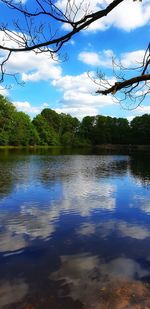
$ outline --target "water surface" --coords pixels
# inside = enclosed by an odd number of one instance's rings
[[[0,151],[0,309],[65,309],[142,308],[150,308],[150,170],[149,155],[127,155],[83,154],[65,155],[46,153],[17,153]]]

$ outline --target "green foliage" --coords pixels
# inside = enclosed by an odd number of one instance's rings
[[[50,127],[54,129],[56,131],[58,131],[60,126],[60,115],[53,110],[46,108],[41,112],[41,115],[45,120],[49,126]]]
[[[35,127],[39,135],[40,140],[40,144],[43,145],[59,145],[59,135],[57,131],[54,128],[52,124],[53,123],[51,117],[46,117],[46,115],[43,115],[43,111],[41,114],[36,116],[33,120],[33,124]],[[48,116],[50,116],[49,114]]]
[[[22,112],[17,112],[15,106],[6,98],[0,95],[0,145],[7,145],[24,146],[37,144],[39,141],[38,133],[37,132],[31,121],[29,116]]]
[[[106,116],[98,115],[96,116],[87,116],[83,118],[80,131],[81,135],[84,139],[88,139],[91,143],[96,145],[101,144],[111,143],[116,144],[125,144],[129,142],[130,130],[129,124],[127,120],[128,119],[120,118],[114,118]]]
[[[79,120],[75,117],[71,117],[73,116],[67,114],[67,115],[62,113],[61,115],[60,113],[60,131],[59,129],[60,136],[60,140],[62,145],[69,146],[73,146],[77,144],[78,142],[78,135],[80,124]]]
[[[71,132],[67,132],[63,134],[61,138],[61,141],[63,145],[68,146],[72,146],[73,145],[73,141],[74,137],[72,133]]]
[[[0,95],[0,145],[13,145],[17,146],[40,145],[50,145],[54,146],[58,145],[71,146],[79,146],[96,145],[109,143],[114,144],[150,144],[150,115],[146,115],[135,117],[129,125],[128,119],[112,117],[99,115],[95,116],[87,116],[80,122],[77,118],[67,114],[59,114],[53,110],[47,108],[45,109],[31,121],[29,116],[22,112],[17,112],[13,104],[6,98]]]
[[[32,145],[36,144],[38,141],[38,136],[32,123],[29,116],[23,112],[15,112],[13,117],[11,134],[10,143],[12,145],[18,146],[23,145],[23,146]]]
[[[12,122],[14,114],[16,111],[16,110],[13,104],[6,98],[1,95],[0,96],[0,145],[6,145],[9,143],[9,139],[11,132],[12,126]]]
[[[6,131],[1,131],[0,134],[0,146],[5,146],[9,144],[9,133]]]
[[[143,114],[145,115],[139,117],[139,116],[134,118],[131,122],[132,142],[134,142],[136,144],[150,144],[150,115],[146,114]]]
[[[43,145],[61,145],[70,146],[74,144],[76,138],[75,138],[79,129],[80,121],[76,118],[74,118],[69,115],[63,114],[58,114],[54,111],[46,108],[42,111],[40,115],[38,115],[33,119],[33,123],[39,135],[40,139],[40,144]]]

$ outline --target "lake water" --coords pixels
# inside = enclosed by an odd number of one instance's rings
[[[10,151],[0,151],[0,309],[93,309],[150,308],[150,162],[148,154],[130,155],[93,154],[90,150],[88,154],[60,154],[54,155],[50,152],[32,153],[25,153]]]

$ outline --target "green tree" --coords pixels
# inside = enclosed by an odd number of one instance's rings
[[[118,118],[114,117],[113,119],[112,117],[111,130],[111,137],[112,143],[117,144],[126,144],[130,143],[130,128],[128,120],[124,118]]]
[[[21,145],[25,146],[38,144],[39,140],[38,134],[31,121],[29,116],[23,112],[15,112],[13,116],[11,132],[10,141],[8,142],[12,145]]]
[[[70,145],[70,146],[74,145],[78,143],[79,136],[78,132],[79,133],[80,122],[76,117],[72,117],[72,116],[68,114],[62,114],[64,113],[60,114],[61,123],[59,132],[60,134],[60,136],[61,144],[66,145]]]
[[[101,144],[105,143],[104,144],[108,142],[108,139],[107,134],[108,136],[107,127],[107,117],[99,115],[95,117],[95,121],[94,134],[94,144]]]
[[[12,128],[12,123],[14,115],[16,111],[15,106],[6,98],[1,95],[0,96],[0,145],[7,145],[9,142],[11,132]]]
[[[49,108],[44,108],[46,109],[42,110],[41,114],[45,120],[46,120],[49,125],[49,127],[53,128],[56,132],[58,132],[60,128],[60,115],[56,112],[53,110]]]
[[[59,135],[54,129],[52,125],[52,123],[49,118],[44,117],[42,113],[38,115],[33,119],[33,124],[37,131],[40,139],[39,143],[42,145],[58,145],[60,144],[59,139]]]
[[[94,140],[94,131],[95,123],[96,119],[95,116],[85,116],[82,121],[81,123],[80,130],[80,134],[81,138],[82,138],[89,143],[93,142]]]
[[[131,129],[132,139],[132,143],[137,144],[150,144],[150,115],[146,114],[143,114],[145,115],[135,117],[131,122]]]

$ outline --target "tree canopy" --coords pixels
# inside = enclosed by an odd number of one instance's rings
[[[17,1],[15,0],[1,0],[1,4],[9,10],[12,14],[12,18],[9,22],[1,21],[0,28],[0,33],[2,34],[2,38],[0,46],[0,50],[3,56],[1,58],[1,82],[3,82],[6,75],[13,75],[7,69],[6,64],[10,57],[15,53],[28,52],[32,50],[36,53],[48,53],[53,59],[59,52],[65,43],[69,41],[73,37],[83,30],[85,31],[91,24],[100,19],[104,18],[117,8],[124,0],[120,0],[106,1],[101,3],[96,11],[91,11],[90,8],[89,2],[86,1],[68,0],[63,1],[63,8],[59,4],[60,1],[44,0]],[[149,92],[149,86],[150,76],[149,72],[150,56],[150,45],[148,45],[142,62],[136,70],[132,70],[131,77],[129,73],[127,79],[123,73],[127,68],[122,67],[122,64],[114,64],[114,67],[119,66],[121,73],[115,73],[115,77],[116,81],[112,85],[107,81],[102,73],[98,74],[99,80],[97,93],[105,95],[110,94],[114,95],[118,92],[123,91],[125,98],[135,99],[139,98],[139,102],[141,102]],[[65,34],[60,30],[62,26],[66,29]]]
[[[80,122],[77,118],[67,114],[58,114],[56,111],[46,108],[31,121],[30,117],[23,112],[18,112],[12,103],[6,98],[0,95],[0,146],[6,145],[19,146],[41,145],[56,146],[68,146],[66,147],[108,144],[139,144],[150,145],[150,115],[146,114],[145,115],[136,117],[129,123],[127,119],[99,115],[95,116],[85,116]]]

